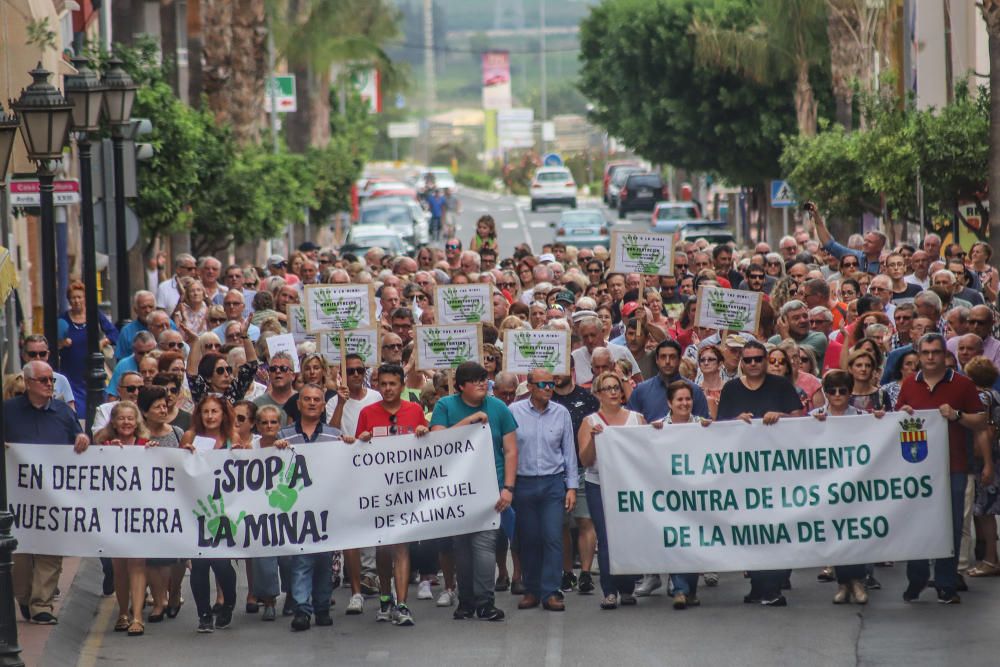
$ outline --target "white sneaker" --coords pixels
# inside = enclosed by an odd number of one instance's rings
[[[428,600],[433,598],[431,587],[431,583],[428,579],[419,583],[418,588],[417,599],[424,600]]]
[[[449,589],[444,589],[439,596],[436,602],[436,606],[441,607],[449,607],[454,605],[457,599],[456,591]]]
[[[359,615],[363,613],[364,609],[364,597],[360,594],[354,594],[350,599],[349,603],[346,609],[346,615]]]
[[[662,582],[659,574],[646,574],[641,581],[636,587],[634,593],[635,597],[644,597],[649,595],[656,590],[662,587]]]

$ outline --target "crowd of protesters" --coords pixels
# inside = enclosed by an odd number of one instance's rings
[[[920,248],[902,243],[891,248],[878,230],[838,243],[813,205],[805,227],[777,242],[742,250],[701,240],[677,247],[671,276],[611,273],[607,248],[578,248],[559,242],[501,257],[493,218],[482,216],[470,250],[457,237],[402,257],[374,248],[359,257],[305,244],[289,256],[270,256],[263,267],[224,265],[214,257],[175,256],[172,276],[133,296],[133,320],[119,330],[101,315],[102,347],[114,358],[107,390],[91,433],[83,434],[79,421],[86,413],[86,319],[81,284],[71,284],[57,342],[33,335],[22,344],[24,373],[4,381],[6,441],[63,444],[195,448],[196,441],[221,449],[284,447],[292,440],[325,447],[488,421],[492,431],[497,477],[496,512],[516,511],[515,529],[489,531],[411,544],[279,558],[162,560],[113,558],[105,564],[105,594],[116,594],[120,613],[114,629],[135,636],[180,612],[186,570],[201,633],[230,625],[237,607],[237,568],[244,567],[249,588],[243,609],[267,622],[289,615],[293,631],[332,624],[331,595],[337,585],[351,587],[347,615],[364,615],[367,597],[377,599],[376,620],[403,626],[415,624],[408,593],[453,610],[454,619],[503,620],[496,593],[519,594],[518,609],[565,610],[570,592],[597,595],[602,610],[630,606],[664,585],[660,573],[611,574],[604,507],[595,439],[608,426],[644,425],[665,430],[678,423],[762,419],[765,425],[783,420],[935,408],[948,420],[955,557],[922,562],[907,564],[906,602],[933,584],[940,603],[957,604],[968,577],[999,576],[996,515],[1000,512],[1000,482],[994,466],[1000,405],[999,277],[986,242],[963,247],[927,233]],[[298,344],[298,365],[288,353],[268,354],[267,338],[289,331],[289,305],[302,303],[306,284],[373,284],[382,335],[378,366],[369,369],[358,355],[332,367],[308,339]],[[467,362],[448,375],[415,368],[414,327],[434,323],[435,286],[462,283],[491,284],[493,319],[482,324],[482,363]],[[524,329],[565,330],[572,336],[572,373],[554,376],[540,369],[522,377],[503,371],[503,337]],[[696,326],[697,293],[703,284],[762,293],[761,315],[755,331],[719,331]],[[15,597],[25,618],[51,624],[60,557],[17,553]],[[830,565],[817,578],[839,583],[832,602],[864,604],[880,586],[875,567]],[[785,607],[789,571],[752,571],[745,603]],[[670,573],[666,584],[677,610],[699,605],[698,584],[719,585],[717,572]],[[58,353],[64,375],[54,373],[47,362]]]

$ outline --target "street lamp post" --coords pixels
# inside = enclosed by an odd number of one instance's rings
[[[0,667],[23,667],[18,643],[13,591],[12,570],[12,555],[17,546],[17,541],[12,535],[13,516],[9,510],[7,494],[7,476],[5,456],[0,455]],[[18,119],[13,115],[6,115],[0,107],[0,187],[5,187],[7,170],[18,126]],[[0,439],[4,439],[3,412],[0,408]],[[2,391],[2,372],[0,372],[0,391]]]
[[[102,80],[104,86],[103,107],[105,118],[111,126],[114,158],[115,238],[117,296],[117,320],[122,321],[129,319],[131,313],[130,304],[129,269],[128,265],[126,237],[126,203],[124,189],[124,140],[130,121],[132,108],[138,86],[133,81],[125,69],[120,59],[113,57],[108,62],[108,68]]]
[[[101,403],[106,379],[103,356],[99,347],[101,333],[97,289],[97,271],[91,159],[92,153],[91,133],[99,130],[104,96],[104,86],[85,58],[74,58],[72,62],[78,74],[65,76],[65,89],[67,97],[73,105],[73,129],[75,133],[79,152],[82,199],[82,232],[83,270],[86,302],[87,368],[86,431],[91,432],[97,405]]]
[[[48,81],[51,73],[43,68],[40,63],[30,72],[33,81],[11,105],[19,117],[21,133],[25,143],[29,159],[36,163],[40,188],[43,302],[44,314],[44,332],[53,353],[48,360],[55,370],[59,366],[57,321],[58,309],[54,206],[53,200],[54,182],[54,162],[61,159],[63,148],[67,142],[72,112],[72,106],[55,86]]]

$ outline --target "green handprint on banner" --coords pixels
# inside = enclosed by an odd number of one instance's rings
[[[525,358],[531,358],[535,355],[536,346],[532,343],[529,335],[525,334],[515,334],[515,345],[517,348],[519,353]]]
[[[199,499],[197,502],[198,508],[202,511],[193,510],[194,515],[200,519],[204,519],[207,530],[214,537],[218,537],[224,520],[229,526],[229,534],[236,535],[240,523],[242,523],[246,515],[245,511],[241,512],[237,519],[234,521],[225,513],[224,498],[215,499],[210,495],[206,497],[207,503]]]
[[[646,261],[639,264],[639,273],[646,275],[655,275],[659,273],[665,262],[662,251],[657,250],[655,254]]]
[[[551,373],[555,368],[561,364],[561,355],[558,348],[554,348],[551,352],[545,356],[541,362],[541,366]]]
[[[436,354],[442,354],[446,348],[447,344],[450,340],[443,340],[441,336],[440,331],[436,329],[433,329],[428,332],[427,343],[428,347]]]
[[[635,260],[639,259],[642,255],[643,249],[636,236],[631,234],[627,234],[622,237],[622,241],[626,254],[630,259]]]
[[[335,315],[342,300],[338,299],[333,299],[323,293],[316,293],[315,300],[322,313],[326,316]]]
[[[283,512],[289,512],[297,501],[299,496],[304,487],[304,482],[300,479],[296,485],[292,485],[294,466],[293,459],[289,459],[284,466],[278,482],[275,488],[266,491],[267,498],[270,506]]]
[[[366,363],[374,358],[374,349],[370,341],[366,338],[357,339],[354,349],[354,353],[360,355]]]
[[[362,305],[358,302],[353,302],[347,311],[344,315],[343,324],[343,329],[356,329],[360,323],[363,312]]]
[[[727,329],[734,330],[741,330],[747,324],[749,313],[745,311],[741,312],[730,308],[722,292],[718,290],[707,290],[707,300],[712,311],[719,317],[727,320]]]

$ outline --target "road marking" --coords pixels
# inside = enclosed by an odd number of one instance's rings
[[[534,220],[528,223],[528,226],[534,229],[548,228],[549,224],[547,221],[542,221]]]
[[[564,621],[565,613],[549,614],[548,633],[545,654],[545,667],[559,667],[562,663],[562,652],[564,628]]]
[[[522,232],[524,236],[525,242],[531,248],[531,239],[527,227],[526,218],[523,209],[520,205],[515,206],[515,211],[517,214]]]
[[[501,229],[516,229],[520,226],[520,222],[504,222],[500,224]]]
[[[106,634],[116,607],[116,603],[114,597],[106,597],[100,600],[95,618],[81,649],[80,657],[77,663],[77,667],[94,667],[96,663]]]

